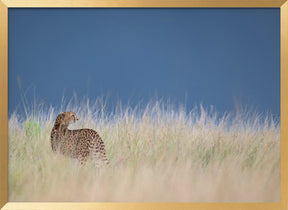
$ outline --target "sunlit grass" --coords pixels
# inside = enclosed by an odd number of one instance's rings
[[[242,111],[235,115],[228,114],[220,116],[213,110],[207,111],[202,107],[196,108],[189,112],[183,108],[176,108],[158,100],[150,103],[144,107],[139,106],[135,108],[118,106],[113,112],[107,112],[100,99],[92,105],[87,102],[80,105],[64,105],[57,111],[52,108],[46,111],[40,109],[27,111],[25,118],[21,118],[15,112],[9,119],[9,201],[81,201],[108,202],[112,201],[135,202],[280,202],[280,134],[279,123],[268,117],[262,116],[250,112]],[[52,152],[50,142],[50,133],[55,119],[58,113],[65,110],[74,111],[80,120],[75,124],[70,126],[70,129],[81,128],[91,128],[96,130],[102,137],[106,145],[107,154],[110,164],[108,168],[96,169],[90,161],[85,166],[81,166],[77,161]]]

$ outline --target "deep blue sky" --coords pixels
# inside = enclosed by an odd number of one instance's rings
[[[20,93],[17,81],[18,76],[21,81],[23,90],[28,90],[27,97],[29,101],[33,101],[34,89],[37,100],[44,101],[48,105],[59,106],[63,96],[70,98],[74,92],[80,97],[88,95],[92,100],[108,92],[112,94],[110,103],[116,100],[116,96],[125,103],[129,100],[133,103],[144,102],[156,95],[160,98],[168,99],[176,103],[186,103],[188,110],[201,103],[205,106],[214,105],[220,112],[234,110],[235,106],[234,99],[248,107],[256,107],[259,112],[271,112],[279,117],[280,110],[280,9],[274,9],[13,9],[9,8],[9,114],[21,105]]]

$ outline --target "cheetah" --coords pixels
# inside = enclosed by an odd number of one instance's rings
[[[97,132],[91,129],[85,129],[69,130],[68,127],[71,122],[76,122],[78,119],[74,112],[63,112],[58,115],[55,122],[51,132],[51,145],[54,152],[58,151],[62,154],[69,157],[78,159],[82,165],[87,161],[88,157],[92,157],[96,167],[109,164],[109,162],[106,156],[105,146],[103,141]]]

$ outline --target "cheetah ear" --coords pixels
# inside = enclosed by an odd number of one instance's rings
[[[60,113],[62,114],[59,114],[59,119],[64,119],[64,113]]]
[[[62,123],[64,120],[64,116],[65,118],[64,113],[62,113],[58,115],[56,121],[60,123]]]

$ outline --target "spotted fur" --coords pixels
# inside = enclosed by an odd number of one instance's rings
[[[106,152],[104,143],[102,139],[97,132],[91,129],[85,129],[69,130],[68,127],[71,122],[74,122],[79,119],[76,117],[75,113],[71,112],[63,112],[58,115],[55,122],[51,132],[51,145],[54,152],[58,151],[64,155],[74,158],[77,158],[83,165],[87,161],[88,157],[92,157],[96,166],[99,166],[104,164],[108,164],[109,162],[106,156]]]

